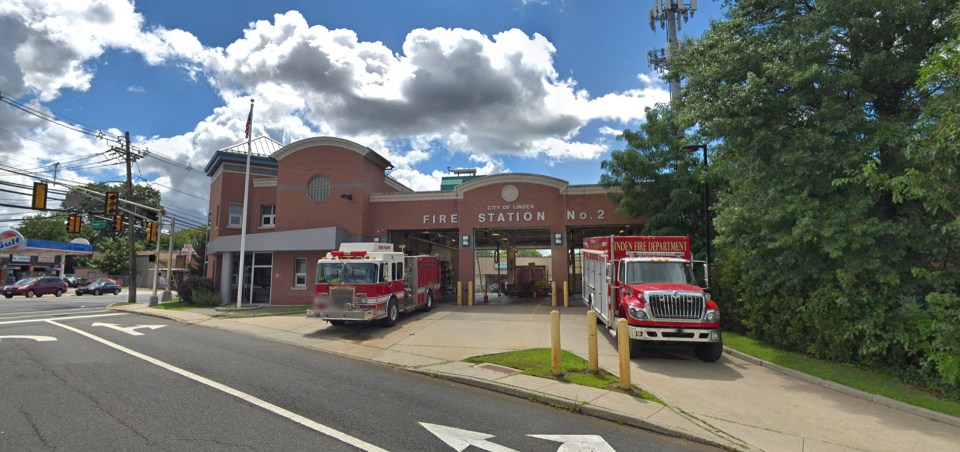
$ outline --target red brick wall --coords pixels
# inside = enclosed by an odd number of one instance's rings
[[[239,235],[242,227],[228,227],[229,221],[229,204],[243,205],[245,175],[243,173],[223,172],[211,185],[210,211],[212,216],[211,235],[211,240],[220,236]],[[272,177],[260,176],[251,174],[249,198],[247,217],[247,233],[255,233],[260,227],[260,205],[271,205],[276,203],[276,194],[275,187],[254,187],[254,181],[260,179],[272,180]]]
[[[316,268],[318,259],[326,254],[326,252],[296,252],[273,252],[273,271],[271,287],[271,305],[308,305],[312,303],[314,286],[316,275]],[[306,258],[307,267],[306,282],[306,288],[294,288],[295,258]]]
[[[381,185],[384,171],[355,151],[333,146],[320,146],[301,150],[283,158],[279,163],[277,222],[277,231],[286,231],[327,227],[339,227],[345,229],[349,235],[355,236],[364,234],[363,221],[366,214],[370,190],[378,170]],[[322,173],[330,179],[331,188],[329,197],[319,203],[309,199],[306,188],[311,178]],[[341,194],[352,194],[352,200],[340,199]]]

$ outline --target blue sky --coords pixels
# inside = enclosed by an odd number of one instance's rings
[[[27,0],[0,7],[0,94],[48,110],[65,121],[116,136],[130,130],[136,145],[152,152],[137,164],[136,179],[160,189],[165,202],[200,222],[205,216],[207,180],[200,170],[216,150],[241,142],[249,99],[255,99],[254,136],[265,135],[284,144],[307,137],[329,135],[350,139],[380,152],[397,166],[391,175],[415,190],[437,190],[448,166],[478,168],[480,174],[509,172],[546,174],[577,184],[596,184],[609,151],[623,148],[615,133],[638,127],[644,107],[668,100],[667,88],[646,62],[646,51],[665,46],[666,30],[649,28],[648,15],[654,0],[316,1],[162,1],[80,0],[59,2]],[[122,179],[123,166],[104,162],[109,143],[43,121],[0,104],[0,152],[9,165],[32,171],[28,176],[0,172],[0,181],[26,183],[32,178],[51,178],[53,163],[81,160],[85,165],[59,165],[58,178],[79,183]],[[718,2],[700,1],[695,16],[682,26],[680,36],[698,36],[721,11]]]

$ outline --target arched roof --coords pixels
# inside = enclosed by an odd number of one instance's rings
[[[379,154],[371,149],[349,140],[341,138],[328,136],[326,137],[313,137],[300,140],[282,147],[270,156],[279,162],[286,157],[304,149],[323,146],[332,146],[350,150],[355,152],[381,166],[386,169],[392,169],[393,165],[387,160]]]
[[[521,183],[542,185],[555,188],[562,193],[570,185],[567,181],[553,177],[541,175],[522,173],[506,173],[486,176],[470,180],[458,186],[454,189],[461,196],[463,192],[490,185],[508,183]]]

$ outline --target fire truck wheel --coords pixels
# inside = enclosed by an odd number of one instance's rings
[[[643,345],[642,341],[634,339],[629,339],[629,349],[630,347],[629,354],[630,358],[639,358],[641,353],[643,349]]]
[[[329,323],[332,325],[337,326],[341,326],[345,325],[345,321],[341,320],[329,320]]]
[[[399,313],[398,308],[398,304],[396,298],[391,298],[388,304],[386,317],[383,320],[383,325],[386,327],[390,327],[394,326],[397,322],[398,317]]]
[[[697,358],[706,362],[715,362],[721,358],[723,350],[723,346],[722,342],[709,343],[699,344],[695,347],[694,352]]]
[[[432,294],[428,291],[425,298],[425,303],[423,309],[425,311],[429,311],[432,309],[432,305],[433,301],[432,298]]]

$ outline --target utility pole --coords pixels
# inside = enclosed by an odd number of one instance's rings
[[[136,235],[133,218],[131,216],[131,224],[128,225],[128,254],[130,265],[130,270],[128,288],[128,302],[133,303],[137,301],[137,279],[136,281],[137,269],[135,239]],[[126,168],[126,199],[133,201],[133,192],[131,162],[132,159],[130,147],[130,134],[127,130],[124,137],[124,152]]]
[[[656,31],[658,22],[661,28],[666,28],[668,33],[666,49],[658,49],[652,50],[647,53],[648,64],[658,71],[664,71],[666,62],[672,55],[678,45],[677,32],[681,25],[680,18],[685,22],[693,15],[697,8],[697,0],[690,0],[685,5],[684,0],[654,0],[655,4],[648,14],[652,31]],[[680,84],[680,75],[674,72],[665,75],[670,84],[670,95],[671,101],[675,101],[679,96]]]

